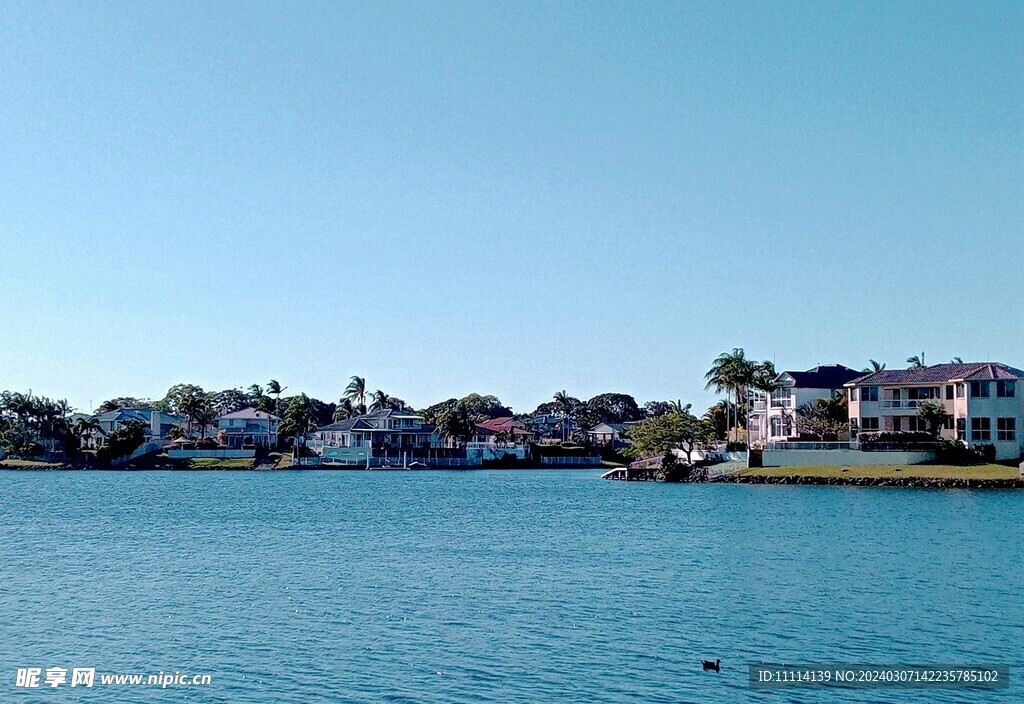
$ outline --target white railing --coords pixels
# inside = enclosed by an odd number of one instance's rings
[[[922,400],[891,400],[885,399],[880,402],[882,408],[897,409],[914,409],[918,407]]]
[[[849,440],[847,441],[803,441],[781,442],[771,442],[767,443],[765,449],[770,450],[825,450],[848,449],[856,446],[855,441]]]

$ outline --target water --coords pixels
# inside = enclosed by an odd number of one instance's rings
[[[0,701],[300,703],[335,702],[1024,702],[1024,637],[1024,492],[725,485],[665,485],[601,481],[596,472],[317,472],[212,473],[0,473]],[[1014,669],[1009,691],[861,691],[759,692],[747,687],[746,664],[761,662],[1009,662]],[[15,670],[27,666],[96,667],[100,673],[211,673],[212,685],[188,688],[108,687],[27,690],[15,688]],[[723,660],[719,675],[700,671],[701,658]]]

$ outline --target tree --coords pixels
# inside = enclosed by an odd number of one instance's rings
[[[924,420],[927,424],[931,434],[938,437],[945,424],[950,417],[943,402],[937,399],[927,399],[920,402],[916,412],[918,417]]]
[[[388,409],[401,410],[406,409],[407,405],[404,400],[389,395],[379,389],[371,394],[371,404],[369,408],[371,412],[379,411]]]
[[[830,435],[838,436],[846,431],[849,427],[848,408],[845,392],[828,398],[816,399],[797,408],[796,413],[798,420],[798,431],[812,435],[821,440]]]
[[[651,418],[669,413],[674,410],[674,402],[664,401],[647,401],[642,408],[645,418]]]
[[[185,416],[186,414],[181,407],[183,399],[187,396],[197,397],[207,394],[201,387],[193,384],[176,384],[169,389],[162,400],[156,404],[160,410],[164,410],[175,415]]]
[[[958,364],[962,364],[964,363],[962,358],[958,356],[956,356],[952,358],[951,363]]]
[[[359,415],[356,408],[350,399],[342,398],[335,408],[332,418],[332,422],[340,422],[354,418]]]
[[[250,396],[240,389],[227,389],[215,393],[212,398],[212,404],[218,415],[230,413],[244,409],[250,405]]]
[[[149,400],[139,399],[132,397],[120,397],[104,401],[95,411],[96,414],[103,414],[120,408],[139,409],[150,409],[154,407],[155,403]]]
[[[348,385],[342,397],[350,400],[354,403],[365,406],[367,393],[366,379],[358,376],[352,376]]]
[[[753,361],[746,358],[743,348],[735,348],[730,352],[722,353],[714,360],[710,369],[705,375],[707,389],[713,389],[719,393],[725,393],[732,396],[737,409],[743,406],[747,390],[756,372],[759,363]],[[733,419],[732,427],[738,430],[740,424],[738,416]]]
[[[145,442],[145,424],[138,421],[130,420],[125,422],[118,428],[107,435],[105,444],[97,453],[97,458],[104,462],[129,455]]]
[[[287,389],[287,387],[283,387],[277,379],[271,379],[267,385],[267,392],[275,397],[274,404],[274,415],[280,415],[280,397],[283,391]]]
[[[459,402],[453,407],[444,412],[438,419],[436,429],[441,436],[461,442],[465,442],[476,433],[475,425],[471,419],[465,404]]]
[[[878,372],[886,369],[886,365],[884,363],[880,363],[873,359],[869,359],[869,367],[866,367],[862,370],[869,373]]]
[[[278,435],[281,440],[292,440],[299,435],[304,435],[316,429],[318,425],[317,416],[316,401],[304,394],[292,397],[288,402],[278,429]]]
[[[692,454],[694,450],[714,441],[714,431],[710,424],[688,412],[679,413],[675,412],[645,420],[630,428],[624,433],[633,443],[626,451],[632,456],[642,458],[661,455],[671,450],[680,449],[685,454],[687,463],[692,465]]]
[[[644,413],[638,406],[635,400],[631,395],[619,393],[604,393],[589,399],[586,403],[586,413],[589,417],[586,422],[586,426],[590,427],[602,422],[609,423],[623,423],[637,421],[644,418]]]
[[[193,424],[199,424],[201,429],[201,437],[205,437],[206,425],[210,423],[217,417],[210,396],[199,387],[194,386],[173,401],[176,414],[183,416],[187,422],[187,434],[191,437]]]
[[[912,368],[925,368],[925,353],[922,351],[919,355],[915,355],[908,357],[906,361],[910,366]]]

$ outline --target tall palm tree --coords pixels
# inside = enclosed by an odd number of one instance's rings
[[[274,409],[275,415],[280,415],[280,396],[287,387],[283,387],[277,379],[271,379],[267,385],[267,393],[275,396]]]
[[[685,414],[690,412],[692,408],[692,403],[683,404],[679,398],[678,400],[669,402],[669,408],[671,413]]]
[[[725,393],[734,397],[736,411],[733,421],[733,428],[738,432],[739,422],[739,410],[743,403],[747,390],[751,383],[759,363],[746,359],[744,348],[734,348],[731,353],[722,353],[713,361],[711,369],[705,374],[706,384],[705,389],[713,389],[719,393]]]
[[[958,356],[952,358],[951,363],[958,364],[962,364],[964,363],[962,358]]]
[[[349,398],[342,398],[336,408],[332,417],[333,422],[339,422],[353,418],[359,415],[356,407]]]
[[[392,400],[390,396],[381,390],[379,389],[371,394],[371,404],[369,408],[371,412],[387,409],[392,407]]]
[[[907,358],[906,362],[913,368],[925,368],[925,354],[923,351],[918,355],[914,355],[908,358]]]
[[[348,385],[345,390],[343,397],[361,405],[365,405],[367,394],[366,379],[358,376],[352,376]]]
[[[869,373],[878,372],[886,369],[886,363],[880,363],[873,359],[869,359],[869,366],[864,368],[863,371]]]
[[[562,418],[562,426],[563,442],[567,439],[568,427],[568,419],[573,409],[572,398],[564,389],[554,394],[553,398],[554,402],[561,412]]]

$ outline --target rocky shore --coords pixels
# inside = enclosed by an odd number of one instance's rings
[[[725,475],[707,479],[711,482],[757,484],[808,485],[917,487],[924,488],[991,488],[995,489],[1024,488],[1024,479],[989,479],[906,477],[860,477],[802,476],[798,475],[780,476],[748,475]]]

